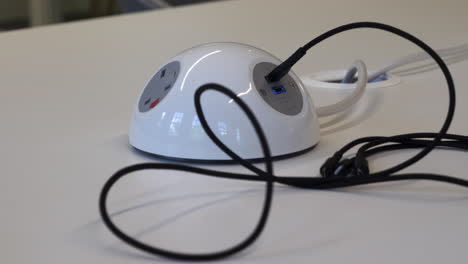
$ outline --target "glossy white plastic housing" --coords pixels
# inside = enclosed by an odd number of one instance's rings
[[[259,63],[267,61],[276,65],[281,62],[272,55],[260,49],[248,45],[236,43],[210,43],[186,50],[169,60],[168,63],[175,61],[180,62],[180,71],[174,85],[165,97],[153,108],[146,112],[140,112],[137,101],[131,123],[130,136],[130,144],[139,150],[164,157],[194,160],[218,161],[230,159],[209,138],[203,130],[196,114],[194,104],[194,94],[197,88],[208,83],[218,83],[234,91],[251,108],[266,134],[273,156],[281,156],[301,153],[314,147],[319,142],[319,126],[312,101],[299,78],[292,71],[290,74],[297,84],[302,95],[303,105],[302,109],[297,115],[286,115],[276,110],[264,101],[253,82],[253,67]],[[229,147],[240,156],[246,159],[255,159],[263,157],[257,137],[250,123],[240,108],[226,96],[214,91],[208,91],[202,95],[202,106],[210,126],[216,135]]]

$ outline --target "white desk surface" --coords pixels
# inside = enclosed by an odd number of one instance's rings
[[[179,51],[200,43],[216,41],[235,41],[256,45],[284,58],[299,46],[320,33],[344,23],[367,20],[389,23],[413,33],[434,47],[441,48],[468,42],[468,5],[466,1],[414,1],[334,0],[322,1],[246,0],[194,6],[9,32],[0,34],[0,159],[1,163],[0,206],[0,263],[162,263],[171,261],[141,253],[118,240],[101,224],[97,203],[99,191],[110,175],[122,166],[153,159],[133,151],[126,141],[132,107],[145,82],[157,67]],[[278,186],[270,219],[261,237],[252,247],[226,261],[237,263],[466,263],[466,246],[468,242],[468,192],[464,189],[443,184],[425,182],[402,182],[330,191],[303,191]],[[128,232],[156,245],[195,252],[219,249],[243,238],[257,219],[263,195],[263,185],[215,180],[204,177],[171,172],[157,173],[150,172],[133,176],[119,184],[111,196],[110,209],[119,213],[114,218]],[[323,160],[349,140],[366,135],[388,135],[418,131],[436,131],[441,125],[447,106],[447,88],[440,72],[434,71],[404,78],[397,87],[371,90],[351,115],[324,130],[321,142],[315,150],[303,156],[275,163],[277,175],[316,175]],[[417,50],[412,44],[391,35],[373,30],[357,30],[333,38],[313,49],[294,69],[300,74],[346,67],[356,58],[364,59],[371,68]],[[438,172],[466,178],[467,153],[439,150],[406,171]],[[458,89],[457,113],[450,132],[468,134],[468,76],[467,61],[450,66]],[[415,152],[398,152],[382,156],[372,164],[372,169],[383,169]],[[324,91],[314,93],[315,104],[320,105],[338,99]],[[219,169],[241,171],[238,166],[213,166]]]

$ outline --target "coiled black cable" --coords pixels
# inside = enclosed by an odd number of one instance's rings
[[[256,240],[266,225],[272,202],[274,182],[300,188],[313,189],[329,189],[382,182],[419,179],[437,181],[459,185],[468,188],[468,181],[461,179],[443,175],[424,173],[393,174],[419,161],[436,147],[468,150],[468,136],[447,134],[448,129],[453,118],[455,106],[455,89],[449,69],[440,57],[425,43],[413,36],[399,29],[383,24],[371,22],[360,22],[340,26],[319,36],[300,49],[271,72],[266,78],[271,81],[280,80],[304,54],[309,49],[323,40],[341,32],[357,28],[373,28],[391,32],[416,44],[430,55],[441,68],[447,82],[449,93],[449,106],[447,116],[439,133],[419,133],[405,134],[388,137],[366,137],[354,140],[339,150],[321,166],[320,172],[322,177],[283,177],[275,176],[269,146],[264,133],[256,117],[248,106],[230,90],[218,84],[206,84],[197,89],[194,97],[195,109],[204,130],[210,139],[225,153],[238,163],[250,170],[253,174],[243,174],[204,169],[185,165],[158,163],[145,163],[133,165],[121,169],[111,176],[102,188],[99,199],[99,210],[104,223],[112,233],[129,245],[149,253],[175,259],[196,261],[221,259],[236,253],[246,248]],[[262,210],[259,221],[252,232],[242,241],[227,249],[216,252],[195,254],[173,251],[152,246],[139,241],[126,234],[113,223],[109,215],[106,202],[110,190],[117,181],[133,172],[147,169],[166,170],[175,170],[189,172],[227,179],[259,181],[264,181],[266,185],[266,191]],[[231,98],[235,103],[239,105],[252,124],[259,139],[263,153],[266,170],[261,170],[233,152],[216,137],[206,121],[202,106],[200,102],[202,94],[209,90],[220,92]],[[372,155],[382,152],[409,148],[424,148],[417,155],[391,168],[375,173],[370,173],[367,158]],[[343,159],[343,155],[348,151],[358,145],[362,145],[353,158]]]

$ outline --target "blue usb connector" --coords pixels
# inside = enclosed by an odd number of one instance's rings
[[[273,86],[272,89],[273,93],[277,95],[280,94],[285,93],[286,91],[285,87],[282,85],[275,85],[277,86]]]

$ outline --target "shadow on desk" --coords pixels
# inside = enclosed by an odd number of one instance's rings
[[[319,190],[315,191],[291,188],[282,186],[276,187],[276,200],[289,195],[309,193],[322,196],[326,193],[348,199],[350,195],[366,198],[374,198],[393,201],[401,201],[424,204],[431,203],[450,203],[460,201],[466,201],[468,197],[461,192],[457,193],[449,192],[440,193],[435,197],[422,189],[416,190],[411,186],[413,182],[400,182],[396,183],[388,183],[334,190]],[[261,187],[238,191],[220,192],[214,191],[189,194],[151,200],[118,210],[111,213],[111,217],[115,218],[135,210],[146,209],[150,207],[172,202],[189,200],[202,197],[212,197],[211,200],[181,211],[145,228],[140,232],[132,234],[133,237],[138,238],[157,231],[173,223],[178,219],[197,213],[208,207],[217,206],[236,198],[248,196],[252,199],[262,199],[265,190]],[[168,259],[149,255],[143,252],[137,253],[127,245],[116,238],[113,243],[103,242],[101,235],[108,232],[96,213],[96,219],[74,230],[71,235],[71,242],[89,253],[93,252],[94,254],[115,256],[128,259],[139,259],[144,261],[175,262]],[[321,239],[315,244],[300,248],[289,249],[285,252],[277,253],[282,255],[295,254],[299,251],[303,253],[332,246],[346,238],[334,236],[325,240]],[[244,258],[251,260],[273,256],[255,255],[258,243],[228,260],[235,261]],[[172,186],[162,186],[155,189],[151,192],[146,191],[147,196]],[[140,198],[146,194],[138,194],[134,197]],[[407,192],[399,191],[403,186]],[[318,223],[311,222],[309,225],[313,226]],[[384,185],[385,191],[381,191]],[[287,243],[284,248],[288,248]]]

